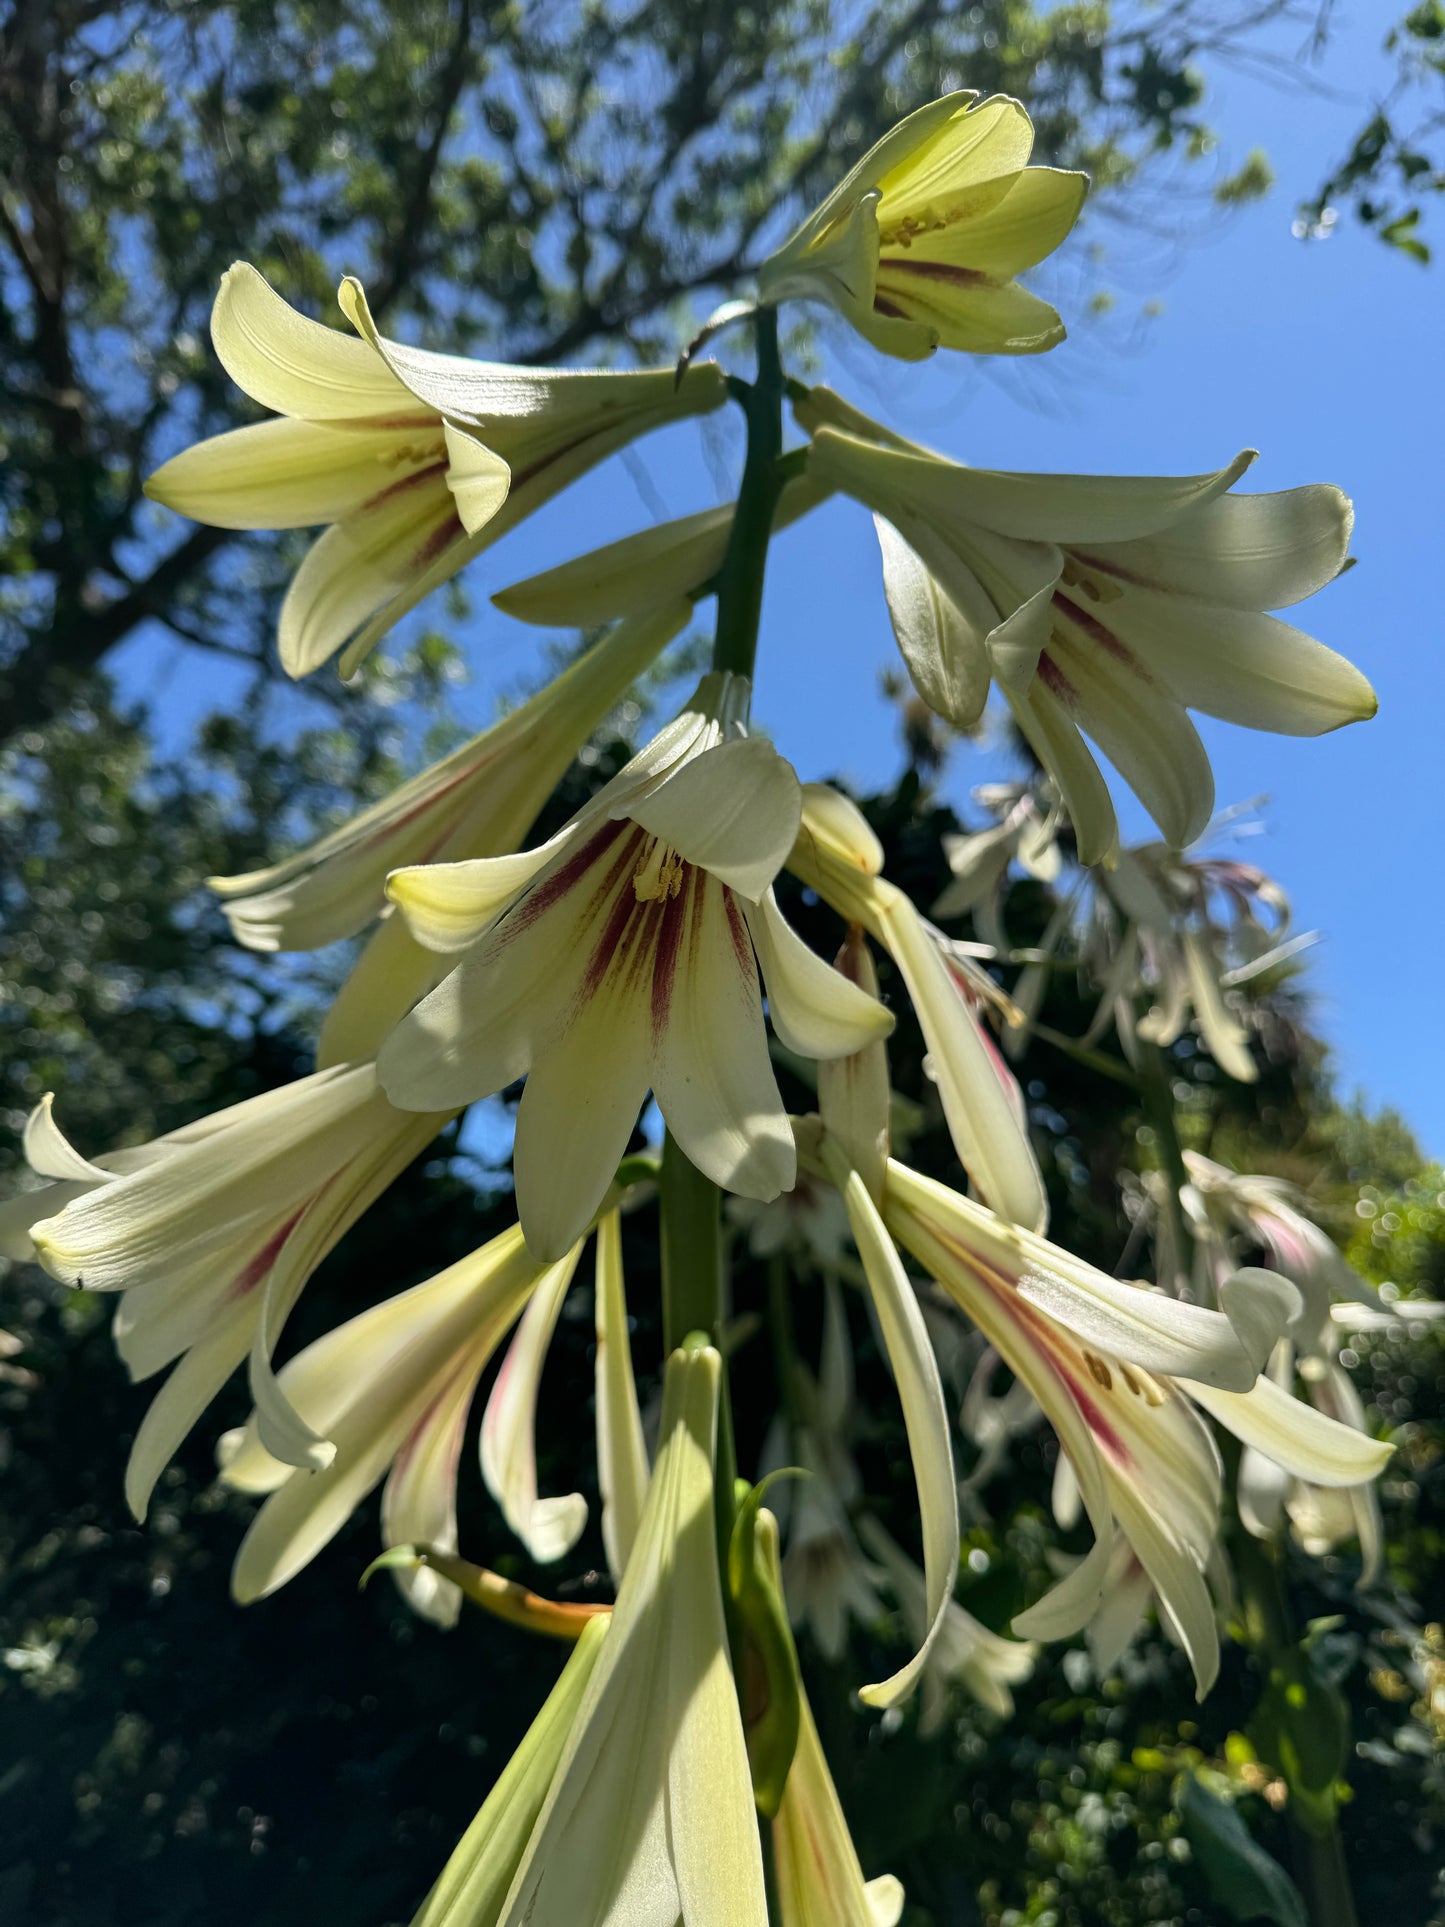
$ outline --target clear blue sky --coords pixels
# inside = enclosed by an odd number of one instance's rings
[[[1263,490],[1334,480],[1355,499],[1357,568],[1298,612],[1296,620],[1361,665],[1381,698],[1378,719],[1315,741],[1283,740],[1204,722],[1221,806],[1267,793],[1266,830],[1246,851],[1290,891],[1298,926],[1324,932],[1309,969],[1318,1026],[1334,1046],[1342,1089],[1400,1109],[1432,1155],[1445,1154],[1445,1081],[1435,1027],[1445,921],[1440,872],[1445,816],[1445,680],[1440,673],[1440,462],[1445,439],[1445,381],[1439,376],[1445,263],[1424,270],[1343,220],[1331,240],[1305,245],[1290,237],[1292,211],[1338,157],[1387,74],[1377,52],[1385,15],[1368,1],[1345,23],[1321,72],[1328,96],[1234,72],[1218,74],[1207,108],[1233,165],[1256,143],[1266,148],[1280,179],[1264,202],[1228,216],[1154,197],[1149,214],[1158,234],[1095,221],[1083,239],[1109,248],[1103,276],[1119,290],[1115,315],[1098,325],[1069,310],[1078,284],[1065,263],[1054,288],[1072,337],[1043,362],[1001,365],[941,355],[920,370],[886,363],[855,343],[827,356],[825,377],[860,404],[948,453],[990,467],[1161,473],[1214,469],[1247,445],[1262,451],[1247,485]],[[842,502],[822,509],[779,543],[770,572],[754,709],[804,777],[840,773],[865,786],[889,782],[899,767],[895,719],[878,694],[879,669],[896,663],[868,517]],[[480,594],[652,518],[633,474],[613,463],[477,564]],[[726,442],[701,455],[691,426],[643,446],[650,495],[675,514],[717,499],[736,458]],[[466,711],[485,721],[497,690],[531,684],[537,636],[481,605]],[[191,672],[176,672],[174,647],[151,634],[126,646],[120,667],[129,687],[192,707]],[[998,755],[963,750],[951,765],[945,791],[955,803],[1002,767]],[[1141,812],[1120,794],[1126,836],[1150,833]],[[1163,312],[1132,324],[1147,299],[1158,296]]]

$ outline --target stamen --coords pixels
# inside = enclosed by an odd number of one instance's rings
[[[1110,1368],[1103,1360],[1086,1350],[1083,1355],[1091,1375],[1099,1386],[1106,1390],[1111,1390],[1113,1382]]]
[[[636,898],[640,902],[666,901],[677,896],[683,887],[684,860],[668,845],[659,838],[651,837],[648,842],[645,854],[632,880]]]

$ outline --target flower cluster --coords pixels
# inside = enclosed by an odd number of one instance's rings
[[[367,937],[323,1029],[314,1073],[152,1142],[85,1157],[41,1105],[26,1136],[37,1187],[3,1208],[0,1242],[74,1287],[118,1293],[114,1337],[134,1377],[169,1371],[135,1439],[125,1490],[138,1518],[165,1464],[243,1362],[255,1411],[218,1445],[223,1481],[262,1500],[235,1559],[235,1598],[259,1601],[310,1562],[378,1485],[385,1565],[419,1615],[448,1627],[468,1600],[576,1644],[559,1683],[418,1914],[416,1927],[764,1927],[764,1843],[784,1927],[873,1927],[899,1919],[904,1892],[890,1873],[864,1879],[801,1684],[793,1628],[839,1659],[853,1622],[906,1635],[903,1661],[860,1698],[889,1709],[921,1692],[924,1729],[940,1723],[955,1685],[1004,1718],[1049,1641],[1082,1632],[1107,1670],[1152,1606],[1185,1650],[1202,1696],[1219,1668],[1221,1427],[1245,1448],[1236,1497],[1250,1531],[1269,1531],[1285,1505],[1307,1545],[1360,1533],[1369,1572],[1380,1536],[1368,1485],[1386,1460],[1328,1346],[1331,1294],[1363,1290],[1288,1194],[1193,1158],[1186,1196],[1194,1250],[1160,1257],[1167,1290],[1109,1276],[1048,1239],[1049,1197],[1014,1065],[1036,1006],[1024,981],[1008,996],[984,963],[1009,956],[1000,892],[1013,862],[1062,898],[1025,972],[1047,970],[1087,891],[1098,1007],[1131,1052],[1172,1045],[1192,1013],[1224,1072],[1255,1074],[1229,989],[1281,948],[1287,906],[1258,873],[1189,851],[1213,810],[1213,776],[1188,711],[1304,736],[1370,715],[1374,696],[1354,666],[1273,614],[1322,589],[1346,564],[1352,511],[1337,488],[1235,494],[1252,455],[1186,478],[1066,476],[979,471],[903,440],[825,388],[787,384],[778,355],[777,304],[821,301],[887,355],[1042,353],[1064,337],[1058,314],[1015,279],[1061,244],[1081,211],[1083,176],[1029,164],[1034,130],[1018,101],[958,93],[924,107],[883,138],[756,274],[755,298],[721,311],[712,331],[750,318],[759,360],[751,383],[708,360],[649,370],[530,369],[471,361],[383,337],[353,278],[337,294],[350,333],[301,316],[244,263],[225,274],[212,318],[218,358],[267,418],[177,453],[149,482],[153,500],[221,528],[320,528],[281,605],[278,653],[294,677],[336,658],[345,676],[423,599],[592,466],[649,431],[741,400],[751,439],[738,502],[640,532],[496,594],[508,616],[602,631],[551,686],[345,825],[266,869],[211,880],[239,944],[269,954]],[[996,826],[946,845],[955,880],[931,914],[974,916],[982,944],[949,938],[889,875],[876,833],[841,790],[803,779],[750,720],[763,565],[771,535],[833,493],[873,512],[895,638],[921,700],[968,729],[996,690],[1040,766],[1028,784],[990,795]],[[303,1286],[384,1189],[468,1104],[515,1092],[515,1223],[473,1252],[275,1362]],[[1058,1438],[1060,1524],[1086,1517],[1093,1543],[1006,1628],[984,1625],[955,1598],[961,1536],[953,1418],[939,1355],[967,1331],[1014,1375],[1009,1416],[966,1420],[992,1451],[1040,1413]],[[539,1491],[538,1394],[548,1348],[590,1239],[596,1330],[596,1456],[611,1607],[547,1601],[464,1557],[456,1480],[471,1408],[495,1361],[479,1429],[482,1473],[510,1531],[538,1564],[565,1559],[588,1524],[582,1493]],[[719,1191],[739,1201],[778,1284],[779,1403],[765,1455],[772,1509],[734,1482],[717,1235]],[[552,836],[530,840],[548,798],[605,716],[715,594],[714,664],[671,719]],[[891,1376],[918,1497],[914,1517],[884,1525],[858,1474],[848,1294],[863,1301]],[[652,1458],[634,1376],[620,1227],[660,1196],[667,1364]],[[917,1026],[955,1183],[901,1162],[886,1043],[899,1020]],[[1085,736],[1139,796],[1165,841],[1123,849],[1108,787]],[[782,1307],[818,1275],[824,1340],[817,1372],[797,1354]],[[836,921],[837,963],[803,941],[781,906],[799,900]],[[789,1116],[776,1065],[817,1090],[817,1114]],[[803,441],[783,453],[785,391]]]

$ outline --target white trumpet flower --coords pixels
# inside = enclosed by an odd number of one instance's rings
[[[992,1208],[1019,1223],[1042,1230],[1048,1206],[1013,1079],[984,1038],[980,1021],[954,981],[936,937],[903,892],[882,877],[882,848],[856,807],[839,793],[819,784],[804,786],[801,829],[787,867],[848,921],[863,926],[889,953],[903,977],[929,1053],[929,1064],[959,1160]]]
[[[249,1354],[251,1383],[267,1448],[292,1465],[324,1466],[333,1451],[291,1408],[271,1369],[271,1355],[282,1327],[311,1273],[357,1219],[449,1120],[451,1113],[415,1115],[389,1105],[369,1064],[321,1072],[208,1117],[125,1158],[122,1171],[89,1164],[67,1146],[70,1178],[86,1187],[32,1227],[35,1251],[50,1274],[74,1286],[121,1293],[114,1326],[117,1349],[136,1380],[172,1366],[137,1433],[126,1472],[126,1499],[142,1518],[157,1477],[224,1383]],[[51,1125],[48,1162],[56,1168],[64,1141]]]
[[[803,299],[827,302],[880,351],[908,360],[924,359],[939,346],[985,354],[1028,354],[1050,349],[1065,337],[1057,312],[1012,279],[1059,247],[1076,221],[1088,183],[1085,175],[1028,165],[1033,143],[1033,123],[1018,100],[960,90],[918,109],[879,140],[759,272],[759,297],[767,303]]]
[[[313,950],[357,933],[388,909],[385,888],[388,872],[409,864],[505,854],[516,848],[574,757],[617,701],[685,625],[691,606],[684,600],[617,627],[569,666],[559,677],[501,720],[320,840],[265,870],[209,879],[239,943],[262,952]]]
[[[412,1927],[494,1927],[561,1758],[611,1623],[607,1615],[587,1620],[562,1675],[413,1920]]]
[[[767,1906],[741,1715],[728,1650],[714,1520],[713,1480],[721,1359],[711,1348],[674,1353],[667,1366],[657,1461],[612,1620],[506,1898],[495,1916],[497,1927],[767,1927]]]
[[[887,1874],[865,1881],[806,1697],[799,1686],[800,1718],[796,1749],[772,1831],[781,1917],[779,1927],[896,1927],[906,1898],[900,1881]]]
[[[1221,1474],[1217,1449],[1195,1406],[1200,1406],[1241,1439],[1293,1473],[1328,1487],[1360,1484],[1378,1474],[1392,1450],[1297,1403],[1258,1373],[1299,1299],[1287,1282],[1265,1272],[1241,1272],[1223,1288],[1221,1314],[1115,1281],[901,1165],[890,1164],[885,1199],[887,1228],[958,1304],[1031,1391],[1059,1435],[1096,1537],[1092,1550],[1054,1590],[1014,1621],[1014,1631],[1028,1638],[1061,1638],[1089,1624],[1105,1608],[1117,1530],[1129,1542],[1194,1670],[1201,1698],[1211,1687],[1218,1667],[1218,1636],[1205,1575],[1217,1537]]]
[[[516,1127],[514,1166],[521,1222],[537,1255],[557,1257],[576,1238],[597,1209],[650,1087],[668,1125],[691,1162],[726,1189],[766,1201],[792,1185],[796,1169],[792,1136],[769,1061],[758,970],[760,964],[774,1030],[788,1047],[813,1058],[841,1055],[891,1028],[892,1017],[804,946],[780,917],[770,887],[796,836],[801,804],[796,775],[766,742],[742,734],[746,680],[710,675],[689,707],[549,843],[519,856],[404,870],[388,886],[417,938],[440,950],[466,952],[456,969],[398,1026],[379,1055],[380,1076],[393,1101],[418,1108],[471,1101],[527,1077]]]
[[[796,412],[813,434],[807,472],[820,484],[851,494],[880,517],[885,580],[901,646],[923,696],[964,727],[976,721],[994,680],[1064,799],[1084,863],[1112,862],[1119,833],[1108,789],[1079,731],[1089,735],[1137,794],[1171,844],[1183,846],[1202,833],[1213,807],[1213,772],[1186,709],[1278,734],[1316,735],[1374,714],[1375,693],[1353,665],[1311,637],[1264,612],[1299,602],[1333,580],[1345,565],[1353,516],[1340,490],[1320,485],[1255,497],[1228,494],[1255,456],[1248,450],[1216,473],[1174,478],[1011,474],[968,468],[878,429],[827,390],[814,389]]]
[[[300,1417],[333,1447],[329,1463],[319,1470],[298,1469],[267,1452],[257,1417],[221,1440],[218,1453],[223,1481],[241,1492],[269,1495],[248,1530],[235,1560],[231,1590],[246,1604],[274,1592],[313,1559],[383,1477],[382,1536],[384,1546],[419,1544],[447,1554],[457,1550],[456,1471],[468,1415],[478,1381],[511,1323],[566,1291],[581,1247],[546,1269],[528,1253],[519,1227],[513,1227],[439,1274],[351,1319],[295,1355],[277,1374],[281,1391]],[[393,1576],[414,1610],[444,1626],[454,1624],[462,1601],[458,1587],[431,1568],[395,1569]]]
[[[715,363],[697,364],[677,382],[671,369],[631,371],[536,369],[478,362],[403,346],[379,335],[356,279],[343,280],[337,299],[357,338],[349,337],[297,314],[248,264],[238,263],[224,274],[212,312],[212,338],[219,358],[237,385],[277,417],[195,445],[168,461],[145,485],[150,497],[212,526],[243,529],[330,525],[308,553],[289,588],[280,616],[280,659],[290,675],[303,677],[342,649],[341,673],[350,675],[385,633],[423,598],[566,485],[641,433],[717,407],[727,398],[724,377]]]

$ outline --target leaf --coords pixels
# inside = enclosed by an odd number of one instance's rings
[[[1254,1839],[1232,1803],[1212,1792],[1196,1774],[1184,1774],[1175,1798],[1183,1830],[1213,1897],[1241,1922],[1265,1918],[1280,1927],[1310,1927],[1302,1898],[1288,1874]]]

